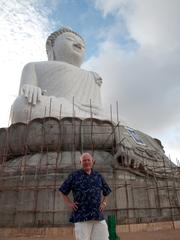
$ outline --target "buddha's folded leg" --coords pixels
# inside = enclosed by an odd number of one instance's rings
[[[15,123],[20,122],[27,123],[33,119],[38,118],[49,117],[53,117],[60,118],[66,116],[70,117],[73,116],[73,106],[71,102],[69,102],[64,98],[57,98],[50,96],[42,96],[40,101],[37,102],[36,105],[30,104],[25,96],[21,95],[22,96],[18,96],[12,106],[11,119],[11,123]]]
[[[27,123],[31,120],[35,118],[41,118],[48,115],[45,113],[49,110],[48,108],[43,101],[39,102],[35,105],[29,104],[27,98],[26,98],[22,95],[23,96],[18,96],[12,106],[11,118],[11,122],[14,123],[20,122]]]

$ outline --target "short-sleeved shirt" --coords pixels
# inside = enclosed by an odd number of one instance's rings
[[[73,223],[86,221],[93,220],[99,220],[99,221],[104,219],[104,215],[103,214],[99,209],[101,201],[102,193],[105,197],[106,196],[112,191],[108,185],[101,174],[99,172],[92,170],[90,174],[88,174],[82,169],[71,173],[58,190],[61,192],[65,195],[68,195],[71,190],[73,194],[74,202],[77,202],[78,208],[77,210],[72,212],[71,216],[69,221]]]

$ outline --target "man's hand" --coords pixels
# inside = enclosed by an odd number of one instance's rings
[[[29,104],[30,103],[34,105],[36,105],[37,102],[41,100],[41,98],[42,92],[40,87],[39,89],[39,87],[27,84],[24,84],[21,89],[21,94],[25,96],[27,99]]]
[[[67,204],[69,205],[68,206],[75,211],[78,209],[78,203],[76,202],[71,202]]]
[[[61,192],[58,193],[61,194],[64,200],[64,201],[68,207],[75,211],[78,209],[78,203],[76,202],[72,202],[72,200],[66,195]]]
[[[104,211],[104,210],[106,206],[107,205],[105,201],[104,201],[102,202],[101,202],[100,206],[99,210],[100,208],[100,212]]]

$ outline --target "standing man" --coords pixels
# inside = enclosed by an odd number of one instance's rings
[[[104,219],[103,212],[107,204],[107,196],[112,191],[104,179],[101,174],[93,170],[94,161],[92,157],[89,153],[85,153],[81,155],[80,161],[82,169],[76,171],[70,174],[59,189],[62,194],[65,203],[72,209],[72,213],[70,218],[70,222],[75,223],[75,232],[76,240],[108,240],[108,230],[106,222]],[[67,196],[72,190],[74,200],[73,201]]]

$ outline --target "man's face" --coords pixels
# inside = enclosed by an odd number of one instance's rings
[[[85,46],[83,40],[78,36],[73,33],[69,32],[66,32],[57,37],[57,38],[55,41],[54,48],[53,46],[55,56],[55,60],[67,62],[75,65],[80,66],[83,60],[85,50]]]
[[[91,155],[87,154],[86,155],[82,155],[84,156],[82,157],[80,162],[82,167],[84,171],[88,171],[92,169],[94,162],[94,161]]]

